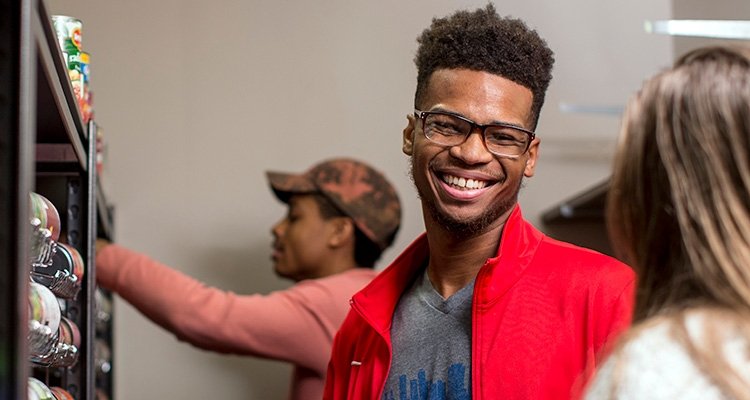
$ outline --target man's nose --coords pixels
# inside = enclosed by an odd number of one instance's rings
[[[460,159],[469,165],[487,163],[493,159],[493,155],[488,150],[484,142],[483,133],[481,130],[477,129],[470,132],[461,145],[452,146],[449,153],[454,157]]]
[[[271,229],[272,236],[275,238],[279,238],[283,233],[283,228],[285,224],[285,219],[282,219],[274,225]]]

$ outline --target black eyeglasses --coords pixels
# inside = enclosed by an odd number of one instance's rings
[[[415,109],[413,114],[422,121],[424,134],[427,139],[435,143],[446,146],[457,146],[462,144],[475,129],[480,129],[485,145],[489,152],[499,156],[512,157],[518,157],[526,152],[535,137],[535,133],[517,126],[506,124],[492,124],[482,125],[456,114],[442,111],[422,111]]]

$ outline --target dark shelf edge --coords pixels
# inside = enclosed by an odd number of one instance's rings
[[[541,220],[544,224],[554,224],[570,222],[570,221],[584,219],[602,219],[604,216],[604,209],[606,200],[606,196],[610,185],[609,178],[566,200],[542,213]]]

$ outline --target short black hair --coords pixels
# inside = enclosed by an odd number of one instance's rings
[[[491,3],[484,8],[471,12],[462,10],[444,18],[434,18],[430,27],[423,31],[417,39],[419,46],[414,60],[418,71],[415,99],[415,108],[420,108],[420,104],[424,99],[430,78],[435,71],[441,69],[465,69],[488,72],[503,77],[530,89],[533,95],[533,100],[530,118],[533,130],[536,128],[546,91],[552,78],[552,69],[554,62],[554,54],[545,41],[521,20],[509,17],[500,17]]]
[[[354,225],[355,231],[354,238],[355,242],[354,251],[354,259],[356,264],[360,267],[372,269],[383,252],[376,243],[370,239],[358,228]],[[327,220],[338,217],[350,218],[340,210],[329,200],[321,194],[313,193],[311,195],[317,204],[319,209],[320,214],[323,219]],[[394,237],[396,232],[393,232]]]

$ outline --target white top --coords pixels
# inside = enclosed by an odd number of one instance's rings
[[[663,321],[645,328],[612,355],[598,371],[585,396],[586,400],[614,399],[623,400],[723,400],[729,398],[722,394],[717,386],[699,370],[683,346],[671,335],[669,322]],[[737,336],[727,331],[723,346],[724,357],[732,367],[750,386],[750,339]],[[692,339],[700,338],[706,321],[705,314],[692,313],[687,316],[687,330]],[[718,325],[720,321],[710,320],[711,325]]]

